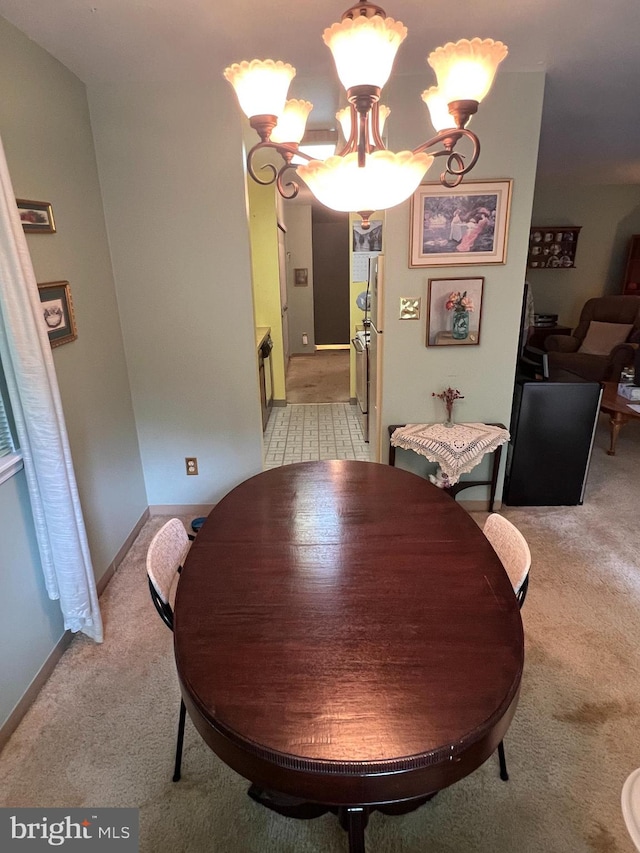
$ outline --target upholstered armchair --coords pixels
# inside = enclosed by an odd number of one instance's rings
[[[548,354],[548,372],[550,381],[574,382],[579,381],[618,381],[623,368],[634,363],[635,351],[640,334],[640,296],[622,296],[606,296],[589,299],[583,307],[579,322],[572,335],[549,335],[545,340],[545,347]]]

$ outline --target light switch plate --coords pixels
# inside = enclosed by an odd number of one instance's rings
[[[404,320],[416,320],[420,318],[421,302],[421,298],[410,298],[400,297],[400,304],[399,319]]]

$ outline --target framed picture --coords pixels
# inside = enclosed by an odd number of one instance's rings
[[[505,264],[512,181],[507,179],[489,182],[466,182],[453,190],[437,184],[425,184],[420,186],[411,198],[410,248],[409,267],[440,266],[454,266],[468,264]]]
[[[40,202],[21,199],[17,199],[16,201],[21,221],[25,232],[35,233],[39,232],[46,233],[54,233],[56,230],[51,203],[45,202]]]
[[[294,268],[294,286],[308,286],[308,268]]]
[[[428,279],[428,304],[426,346],[477,345],[480,341],[480,330],[484,277],[469,278]]]
[[[77,334],[69,281],[59,281],[40,284],[38,286],[42,307],[42,318],[43,326],[47,332],[52,348],[76,340]]]
[[[382,252],[382,236],[383,224],[382,220],[371,220],[370,225],[366,230],[362,227],[362,222],[353,223],[352,230],[352,250],[354,253],[359,252]]]

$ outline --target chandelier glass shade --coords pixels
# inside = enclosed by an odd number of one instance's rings
[[[342,157],[336,156],[330,157],[325,161],[314,160],[298,167],[298,175],[307,185],[315,197],[325,206],[338,211],[358,211],[366,220],[375,211],[389,208],[399,204],[415,192],[423,176],[433,161],[433,156],[422,153],[414,155],[410,150],[396,153],[386,150],[379,150],[368,155],[364,167],[359,167],[357,151]]]
[[[247,167],[251,178],[264,185],[275,183],[282,197],[293,198],[299,193],[299,183],[287,175],[294,170],[320,202],[333,210],[359,212],[366,228],[371,212],[395,206],[413,194],[435,157],[445,157],[440,182],[446,187],[456,187],[477,162],[480,150],[479,139],[466,126],[491,87],[499,63],[508,55],[503,42],[477,38],[450,43],[433,51],[427,58],[437,77],[437,85],[422,93],[437,135],[410,151],[388,152],[381,136],[389,110],[379,103],[381,92],[391,73],[397,51],[407,34],[407,27],[387,16],[381,6],[361,0],[343,14],[341,21],[325,29],[323,39],[331,51],[350,106],[336,113],[346,141],[339,153],[322,162],[300,150],[311,102],[287,98],[288,87],[296,71],[290,64],[269,59],[246,61],[228,67],[223,74],[234,87],[241,107],[260,139],[247,154]],[[255,153],[266,148],[276,150],[284,163],[278,168],[271,163],[261,166],[259,176],[252,165]],[[455,148],[464,138],[470,151],[465,156]]]

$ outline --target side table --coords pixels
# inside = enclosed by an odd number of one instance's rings
[[[570,327],[559,325],[553,326],[530,326],[528,329],[528,336],[526,342],[527,346],[545,350],[544,341],[550,335],[570,335],[572,330]]]
[[[493,462],[489,479],[471,479],[455,482],[444,490],[454,498],[462,490],[478,486],[490,486],[489,511],[493,511],[503,444],[507,442],[510,436],[503,423],[485,423],[484,426],[496,427],[504,431],[505,435],[498,439],[500,443],[491,448],[478,451],[476,465],[480,463],[485,454],[490,451],[493,455]],[[396,454],[396,446],[391,442],[393,434],[396,430],[406,428],[408,424],[394,424],[388,426],[390,444],[389,455],[389,465],[395,466]],[[435,447],[435,452],[425,452],[421,450],[416,450],[431,461],[439,464],[438,451]],[[421,425],[427,427],[431,425]]]

